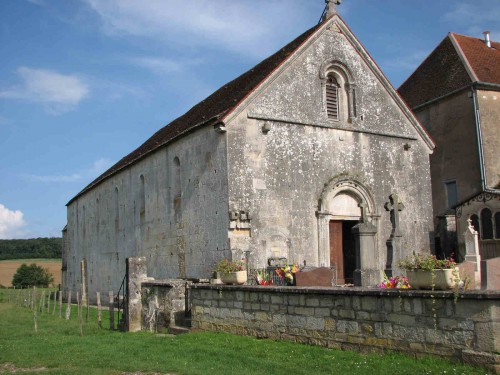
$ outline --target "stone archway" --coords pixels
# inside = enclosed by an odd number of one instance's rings
[[[367,188],[357,181],[350,179],[345,179],[332,182],[326,186],[321,195],[317,214],[318,220],[318,257],[320,266],[329,267],[335,271],[338,284],[351,283],[362,285],[361,276],[365,267],[371,269],[377,267],[378,260],[375,237],[377,232],[376,223],[378,216],[375,211],[375,207],[373,199]]]

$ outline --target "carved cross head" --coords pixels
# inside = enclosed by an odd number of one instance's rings
[[[326,16],[327,18],[332,15],[337,13],[336,7],[341,3],[341,0],[325,0],[326,6]]]

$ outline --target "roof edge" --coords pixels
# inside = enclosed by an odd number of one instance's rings
[[[412,111],[403,99],[399,93],[390,82],[376,62],[370,54],[365,48],[342,18],[339,16],[341,24],[346,32],[346,36],[351,43],[359,47],[358,51],[365,62],[372,70],[372,71],[395,102],[400,108],[422,139],[431,153],[434,149],[436,145],[426,130],[413,113]]]
[[[464,66],[466,70],[469,75],[470,79],[474,82],[478,81],[478,78],[469,62],[456,38],[455,37],[455,33],[449,31],[448,36]]]

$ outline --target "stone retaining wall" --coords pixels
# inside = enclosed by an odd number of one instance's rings
[[[361,350],[370,352],[390,350],[407,352],[417,355],[430,354],[454,358],[464,362],[476,364],[500,371],[500,293],[496,291],[485,292],[473,291],[460,294],[456,300],[452,291],[428,291],[390,290],[355,288],[311,288],[203,285],[191,285],[192,323],[193,328],[211,331],[221,331],[244,335],[314,344],[332,348]]]

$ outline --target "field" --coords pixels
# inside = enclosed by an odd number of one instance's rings
[[[29,265],[33,263],[37,264],[37,265],[48,269],[50,273],[54,276],[54,285],[56,286],[61,283],[61,260],[53,259],[23,259],[21,260],[6,260],[0,261],[0,286],[10,287],[11,285],[12,279],[18,268],[24,263]]]

